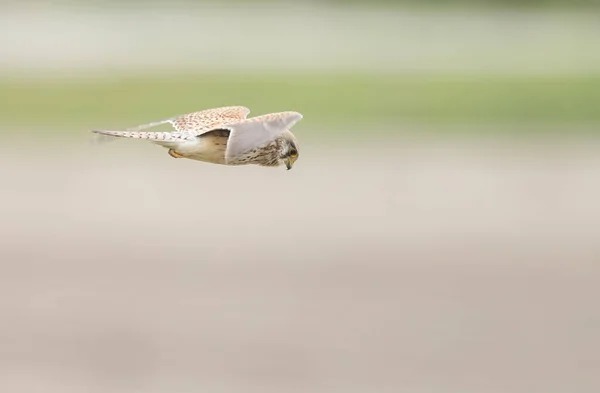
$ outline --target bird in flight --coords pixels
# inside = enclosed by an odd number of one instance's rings
[[[141,139],[146,140],[169,149],[168,154],[175,158],[184,158],[222,165],[255,165],[275,167],[285,165],[288,170],[292,168],[299,155],[297,139],[289,129],[303,117],[300,113],[291,111],[268,114],[247,118],[251,110],[242,106],[228,106],[190,113],[125,129],[121,131],[101,130],[92,130],[91,132],[110,137]],[[169,132],[160,132],[142,131],[168,123],[175,129]]]

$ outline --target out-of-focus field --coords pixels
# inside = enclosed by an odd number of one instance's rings
[[[539,130],[540,126],[552,129],[562,125],[567,133],[587,125],[589,131],[597,131],[591,125],[600,123],[600,75],[540,76],[512,76],[393,74],[335,74],[331,73],[245,74],[216,74],[136,77],[130,74],[100,79],[0,80],[0,119],[17,130],[27,127],[46,134],[68,129],[80,133],[92,128],[112,126],[122,128],[206,108],[231,105],[248,105],[253,115],[292,109],[306,114],[307,133],[316,126],[327,124],[334,126],[324,134],[329,134],[342,125],[354,131],[368,134],[394,132],[396,127],[406,124],[434,125],[440,130],[449,125],[505,125],[504,131],[523,131],[522,124],[532,125],[531,130]],[[482,126],[477,132],[486,132]]]

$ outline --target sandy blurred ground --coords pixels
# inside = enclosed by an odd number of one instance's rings
[[[230,168],[170,158],[162,148],[123,140],[100,147],[74,143],[4,142],[0,156],[0,177],[3,183],[0,230],[0,390],[8,392],[455,392],[598,392],[600,272],[599,140],[507,139],[450,139],[434,138],[399,137],[382,148],[375,138],[361,143],[304,141],[297,166],[291,171],[253,167]]]

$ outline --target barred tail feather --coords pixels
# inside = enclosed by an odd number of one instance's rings
[[[153,141],[165,141],[167,142],[173,140],[172,136],[170,132],[148,132],[126,131],[97,130],[92,130],[91,132],[97,135],[97,139],[101,141],[114,138],[120,138],[118,137],[126,138],[141,139]]]

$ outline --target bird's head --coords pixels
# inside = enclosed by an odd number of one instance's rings
[[[279,146],[279,160],[281,165],[285,165],[289,171],[293,166],[299,156],[298,144],[296,138],[289,130],[281,136]]]

